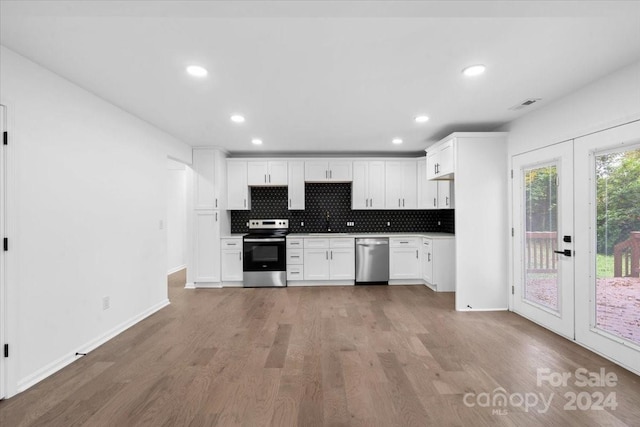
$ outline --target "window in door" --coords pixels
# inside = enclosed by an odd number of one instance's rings
[[[595,196],[596,212],[596,256],[595,321],[596,328],[640,345],[640,147],[630,150],[606,153],[595,156],[596,188]]]
[[[524,184],[525,188],[524,213],[525,234],[524,243],[524,299],[538,305],[555,312],[559,312],[559,280],[557,258],[554,252],[557,248],[558,212],[557,170],[556,164],[552,164],[524,170]]]

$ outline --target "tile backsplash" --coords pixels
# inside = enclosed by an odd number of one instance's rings
[[[454,210],[351,210],[351,183],[307,183],[305,189],[305,210],[287,210],[288,192],[287,187],[251,187],[251,211],[231,211],[231,233],[243,233],[248,231],[247,222],[251,219],[281,218],[289,220],[290,233],[326,232],[329,228],[332,232],[441,232],[454,233]],[[346,222],[354,222],[354,226],[347,227]]]

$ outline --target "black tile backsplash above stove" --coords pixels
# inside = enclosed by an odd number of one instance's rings
[[[305,210],[287,210],[288,192],[287,187],[251,187],[251,211],[231,211],[231,233],[244,233],[248,231],[247,222],[251,219],[259,219],[278,218],[289,219],[290,233],[309,233],[326,232],[328,227],[333,232],[439,232],[454,233],[454,210],[351,210],[351,183],[307,183],[305,190]],[[346,222],[354,222],[355,226],[347,227]]]

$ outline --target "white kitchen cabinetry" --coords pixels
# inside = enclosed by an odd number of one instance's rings
[[[506,133],[496,132],[459,132],[453,133],[427,149],[427,174],[430,179],[453,178],[453,194],[457,206],[455,210],[455,272],[456,310],[505,310],[508,306],[509,271],[508,267],[509,257],[508,253],[510,228],[507,201],[508,193],[508,162],[506,152]]]
[[[387,209],[417,209],[417,166],[415,160],[411,159],[412,160],[390,161],[385,162],[385,205]]]
[[[449,138],[435,144],[427,149],[427,179],[454,179],[455,166],[454,153],[455,150],[453,138]]]
[[[205,283],[220,282],[220,215],[219,211],[213,210],[195,210],[193,217],[193,235],[194,247],[192,280],[196,287],[201,283]]]
[[[247,181],[249,186],[284,186],[288,185],[288,178],[287,161],[248,161],[247,163],[248,171],[248,177]]]
[[[385,161],[353,161],[352,208],[353,209],[385,209]]]
[[[287,238],[287,258],[286,262],[287,268],[287,280],[292,281],[299,281],[304,279],[304,259],[303,238]]]
[[[248,166],[246,161],[227,161],[227,210],[250,210],[250,206],[249,189],[247,181],[248,176],[247,171]]]
[[[443,181],[427,181],[430,182],[437,182],[438,209],[454,209],[454,185],[452,181],[441,180]]]
[[[221,276],[222,282],[241,282],[243,279],[243,245],[241,237],[234,237],[230,238],[221,238]]]
[[[427,180],[426,172],[427,166],[425,158],[420,158],[417,163],[418,177],[417,181],[418,185],[418,209],[454,209],[453,187],[454,187],[453,181],[449,180]]]
[[[312,160],[310,161],[305,161],[305,181],[310,182],[352,182],[352,161],[342,161],[338,160],[334,161],[318,160]]]
[[[303,267],[304,271],[304,280],[327,280],[334,281],[338,280],[347,281],[353,281],[355,278],[355,255],[354,238],[305,238],[304,241]]]
[[[224,198],[225,182],[226,175],[225,171],[226,167],[224,155],[219,150],[208,148],[194,148],[192,165],[193,173],[193,187],[194,203],[193,208],[197,210],[202,209],[210,210],[213,209],[223,209],[222,202]]]
[[[450,292],[455,291],[455,240],[453,236],[450,238],[423,238],[423,251],[422,255],[423,265],[423,279],[426,285],[435,291],[443,292]]]
[[[288,161],[288,210],[305,210],[305,172],[304,161]]]
[[[421,239],[416,237],[396,238],[389,238],[389,258],[390,280],[405,279],[422,279],[422,267],[420,257],[420,253]]]
[[[438,209],[438,181],[427,180],[426,173],[426,158],[421,158],[417,160],[418,179],[417,177],[418,200],[418,209]],[[449,181],[441,181],[447,183]]]

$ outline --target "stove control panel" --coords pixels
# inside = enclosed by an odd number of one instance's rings
[[[249,221],[249,229],[288,229],[288,219],[254,219]]]

